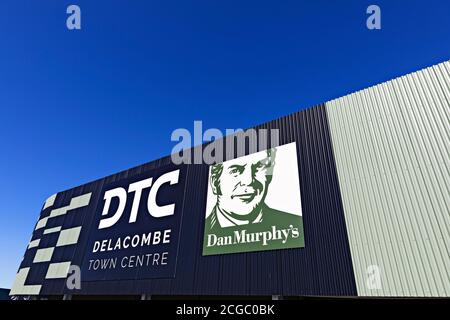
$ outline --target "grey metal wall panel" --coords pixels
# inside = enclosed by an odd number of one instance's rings
[[[326,103],[335,157],[351,249],[358,294],[365,296],[450,296],[450,290],[450,63],[446,62],[414,73]],[[368,283],[368,268],[372,265],[378,266],[380,271],[380,286],[373,282]]]

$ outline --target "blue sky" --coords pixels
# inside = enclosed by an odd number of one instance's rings
[[[5,0],[0,2],[0,151],[0,227],[0,287],[10,287],[44,200],[52,194],[169,154],[174,144],[169,138],[175,128],[193,129],[193,120],[202,120],[205,128],[246,128],[440,62],[450,59],[450,4],[447,0],[409,1],[260,1],[170,1],[159,1]],[[82,31],[69,31],[66,27],[66,7],[78,3],[82,12]],[[371,31],[366,28],[366,7],[371,4],[380,5],[382,13],[382,30]]]

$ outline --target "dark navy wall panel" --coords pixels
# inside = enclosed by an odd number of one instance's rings
[[[184,205],[175,278],[134,280],[82,282],[81,290],[72,291],[65,289],[64,280],[45,280],[41,294],[140,294],[144,293],[158,295],[323,295],[327,296],[344,295],[357,296],[344,217],[326,114],[324,105],[322,105],[266,123],[255,128],[280,129],[280,145],[295,141],[297,147],[305,239],[305,247],[301,248],[272,251],[229,254],[202,257],[202,248],[208,177],[208,165],[188,165]],[[58,194],[56,204],[62,206],[73,197],[92,191],[90,210],[78,209],[83,211],[81,215],[65,217],[64,223],[71,226],[78,223],[83,223],[83,229],[77,246],[68,246],[56,256],[62,261],[71,255],[73,264],[81,265],[85,252],[90,228],[98,228],[93,223],[94,210],[97,206],[103,185],[133,176],[147,170],[170,164],[170,157],[166,157]],[[29,275],[27,282],[36,283],[42,275]]]

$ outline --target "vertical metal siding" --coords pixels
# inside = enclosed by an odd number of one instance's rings
[[[82,289],[75,292],[64,288],[64,280],[45,280],[41,294],[135,294],[145,293],[160,295],[270,295],[274,294],[289,295],[321,295],[330,296],[345,295],[352,296],[356,295],[356,290],[344,217],[326,114],[324,105],[313,108],[278,119],[257,127],[258,128],[280,128],[280,145],[296,141],[305,236],[305,248],[211,256],[202,256],[202,248],[208,177],[208,165],[190,165],[188,169],[176,271],[176,276],[172,279],[160,279],[82,282]],[[81,194],[87,190],[94,190],[91,208],[96,208],[103,184],[130,177],[149,169],[158,168],[170,162],[170,157],[161,159],[58,194],[57,206],[64,205],[71,197]],[[96,210],[92,210],[82,216],[84,232],[75,250],[68,252],[73,255],[72,263],[81,265],[87,245],[87,230],[97,227],[93,225],[93,216]],[[43,280],[37,275],[28,279],[30,284]],[[232,157],[236,157],[237,147]],[[245,154],[250,153],[246,147]]]
[[[350,244],[358,294],[365,296],[450,296],[450,290],[450,63],[446,62],[423,70],[332,101],[326,104]],[[381,289],[369,289],[366,284],[368,276],[366,272],[369,265],[378,265],[381,271]]]

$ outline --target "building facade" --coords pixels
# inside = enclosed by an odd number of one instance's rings
[[[38,296],[59,295],[244,295],[335,296],[450,297],[450,61],[431,67],[266,123],[254,128],[260,133],[265,128],[267,133],[259,136],[257,150],[235,141],[217,141],[192,150],[192,154],[206,149],[223,152],[227,161],[213,164],[174,164],[170,156],[55,194],[45,201],[10,294]],[[270,132],[278,128],[279,139],[276,145],[272,144]],[[76,286],[75,274],[80,274],[80,286]]]

